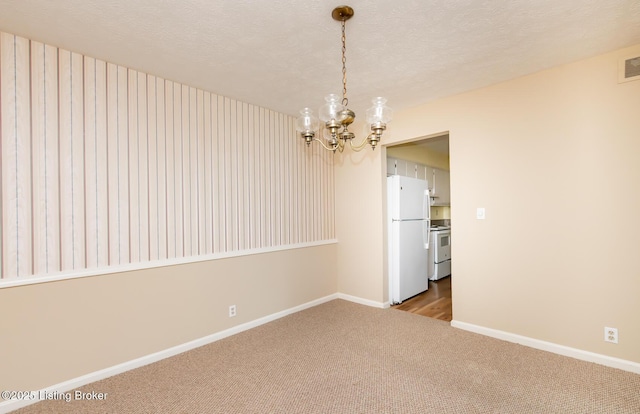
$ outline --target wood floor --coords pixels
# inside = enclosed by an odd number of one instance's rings
[[[398,305],[393,306],[392,308],[409,312],[450,322],[452,319],[452,305],[451,282],[451,277],[447,277],[437,281],[429,281],[429,288],[427,291],[410,298]]]

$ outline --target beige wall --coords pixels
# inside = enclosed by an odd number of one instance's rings
[[[383,147],[373,151],[367,149],[357,154],[347,149],[344,154],[336,156],[335,167],[336,214],[336,236],[339,242],[337,250],[338,290],[342,293],[378,302],[384,301],[382,287],[385,285],[381,269],[386,266],[386,258],[381,253],[382,235],[379,231],[383,225],[383,218],[381,209],[383,193],[382,183],[386,182],[383,164],[387,164]],[[352,130],[359,131],[358,127]]]
[[[385,145],[449,131],[450,139],[451,199],[454,316],[455,320],[640,363],[640,280],[637,257],[640,246],[640,194],[637,190],[640,180],[640,81],[617,84],[618,60],[640,52],[640,45],[527,76],[397,113]],[[386,254],[384,242],[381,152],[375,154],[373,162],[353,162],[348,158],[336,168],[338,205],[365,215],[354,220],[337,211],[338,257],[353,256],[348,267],[339,262],[339,287],[348,293],[379,301],[386,300],[386,271],[379,258]],[[603,342],[604,325],[619,328],[620,343],[616,345]],[[486,207],[486,221],[475,220],[475,207]],[[347,184],[339,181],[354,176],[351,184],[358,191],[346,191]]]
[[[336,293],[335,244],[123,273],[0,289],[0,314],[1,332],[0,389],[23,390],[36,390],[160,351]],[[228,318],[228,305],[237,304],[237,317]]]

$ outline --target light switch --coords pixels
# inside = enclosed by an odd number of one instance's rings
[[[484,220],[485,218],[485,208],[481,207],[478,207],[477,210],[476,216],[478,220]]]

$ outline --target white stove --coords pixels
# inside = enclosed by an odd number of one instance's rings
[[[430,245],[428,257],[428,271],[429,279],[435,281],[445,277],[451,275],[451,230],[450,226],[430,226]]]

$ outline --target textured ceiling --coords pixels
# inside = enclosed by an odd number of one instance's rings
[[[296,114],[303,105],[318,109],[327,93],[341,93],[340,24],[330,18],[331,10],[340,4],[333,0],[288,0],[0,0],[0,30],[27,37],[289,114]],[[410,107],[441,97],[481,87],[640,42],[640,0],[382,0],[376,1],[348,0],[356,14],[347,24],[347,58],[349,107],[363,116],[372,96],[386,96],[394,110]]]

